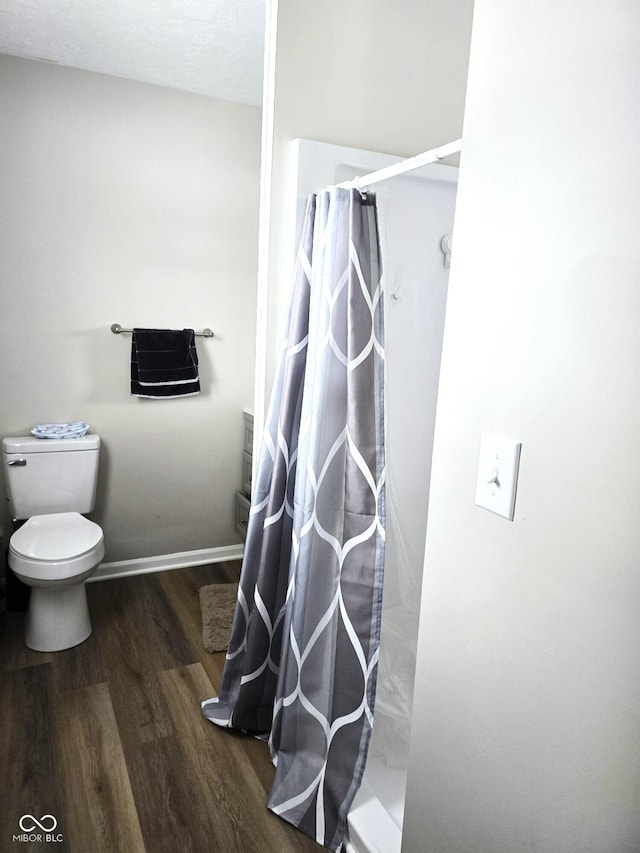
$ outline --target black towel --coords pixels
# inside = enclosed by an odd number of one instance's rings
[[[198,368],[198,360],[193,329],[173,330],[135,328],[133,332],[131,356],[131,395],[140,397],[163,399],[200,394]]]

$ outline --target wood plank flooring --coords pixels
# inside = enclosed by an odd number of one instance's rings
[[[324,849],[267,810],[265,798],[274,774],[266,744],[251,737],[216,728],[202,717],[199,702],[214,695],[224,663],[224,653],[209,655],[202,647],[198,590],[202,585],[238,580],[239,562],[219,564],[88,584],[87,591],[94,632],[85,643],[63,652],[42,654],[28,650],[23,643],[23,614],[10,613],[0,643],[0,793],[0,850],[40,851],[54,849],[60,853],[165,853],[320,853]],[[18,843],[12,837],[23,832],[17,824],[23,815],[53,815],[58,821],[55,844],[35,840]]]

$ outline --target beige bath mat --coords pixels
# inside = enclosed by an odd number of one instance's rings
[[[202,622],[202,640],[205,650],[211,653],[227,650],[235,607],[238,587],[237,583],[210,584],[199,589],[199,593]]]

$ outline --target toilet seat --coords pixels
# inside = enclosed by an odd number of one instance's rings
[[[17,575],[30,579],[44,581],[66,580],[77,576],[97,566],[104,555],[104,536],[100,526],[76,512],[32,516],[12,535],[9,545],[9,565]]]

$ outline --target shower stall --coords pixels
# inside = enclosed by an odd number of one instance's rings
[[[400,851],[411,720],[411,714],[434,427],[458,171],[455,167],[433,164],[376,185],[385,301],[386,425],[387,493],[386,561],[380,654],[374,727],[364,779],[349,816],[346,853],[395,853]],[[308,194],[393,164],[401,158],[307,140],[292,142],[298,225]]]

